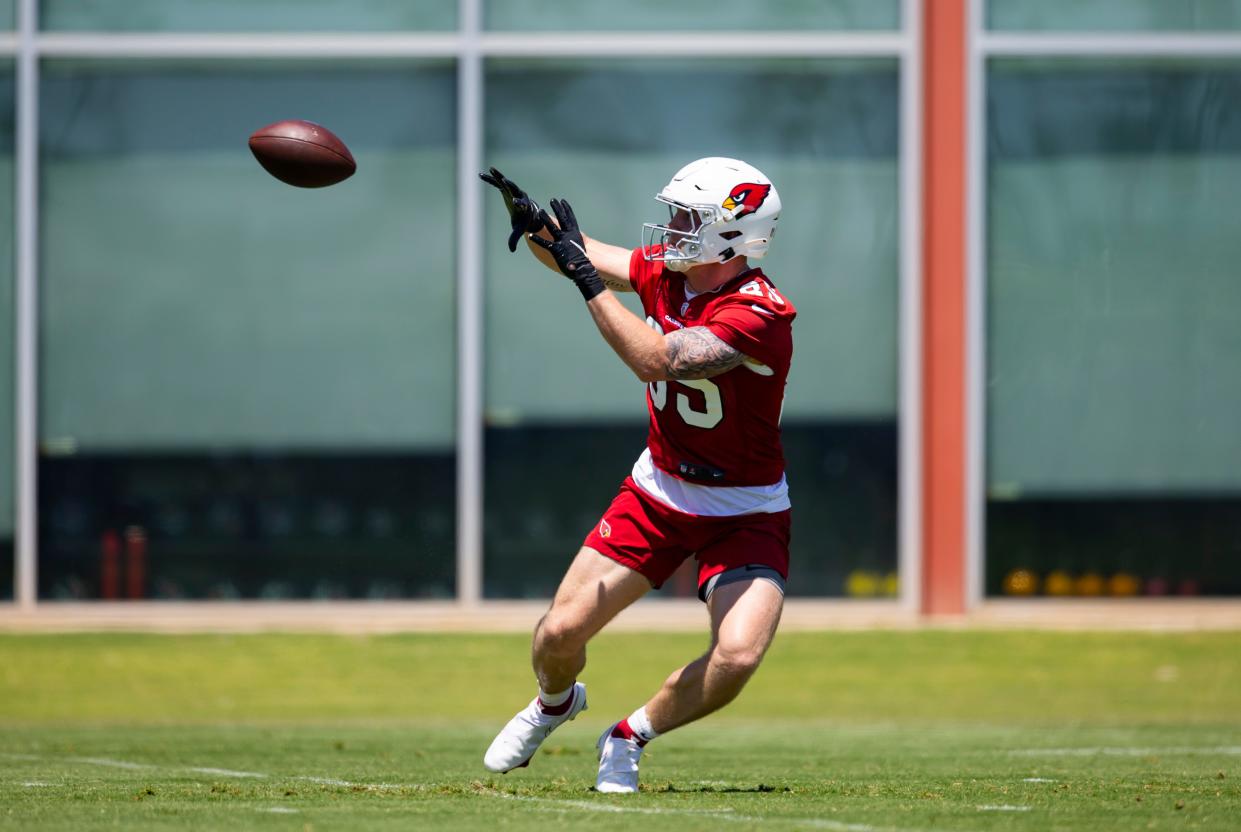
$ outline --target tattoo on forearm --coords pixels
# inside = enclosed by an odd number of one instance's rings
[[[672,332],[665,337],[666,355],[669,377],[676,379],[700,379],[717,375],[740,365],[745,359],[744,354],[732,347],[703,327],[693,327]]]
[[[633,291],[631,283],[628,280],[612,278],[600,273],[604,284],[607,288],[615,292],[629,292]]]

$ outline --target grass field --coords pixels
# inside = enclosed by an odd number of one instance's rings
[[[737,703],[719,715],[655,741],[643,761],[643,793],[628,797],[595,795],[593,743],[599,731],[640,704],[670,669],[702,648],[702,638],[680,635],[600,637],[590,652],[588,712],[551,737],[530,768],[501,777],[482,769],[481,754],[497,728],[534,694],[521,636],[165,636],[143,635],[0,636],[0,827],[18,829],[619,829],[1029,830],[1241,829],[1241,633],[1170,635],[928,631],[781,635],[763,668]]]

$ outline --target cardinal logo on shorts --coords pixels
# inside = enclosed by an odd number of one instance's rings
[[[606,538],[610,537],[612,532],[610,524],[606,520],[602,520],[599,526],[599,532],[601,537]]]
[[[734,187],[722,203],[722,207],[730,211],[735,211],[734,218],[739,219],[756,211],[764,202],[773,187],[769,184],[747,183],[741,183]]]

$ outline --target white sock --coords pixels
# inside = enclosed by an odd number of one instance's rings
[[[555,707],[563,704],[572,696],[574,689],[574,685],[571,685],[562,692],[553,694],[547,693],[540,688],[539,693],[539,698],[543,705],[549,707]]]
[[[660,735],[652,727],[644,706],[634,712],[628,717],[627,721],[630,728],[643,742],[648,742]]]

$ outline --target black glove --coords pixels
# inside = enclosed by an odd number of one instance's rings
[[[567,201],[552,199],[550,203],[560,226],[553,224],[545,211],[540,210],[540,221],[553,237],[551,241],[532,235],[531,241],[551,253],[560,271],[574,283],[587,302],[604,291],[605,287],[596,268],[587,256],[583,239],[574,212]]]
[[[508,242],[509,252],[515,252],[518,241],[524,233],[537,231],[543,226],[540,217],[541,210],[538,204],[511,180],[506,177],[495,167],[491,167],[489,173],[479,173],[480,178],[500,191],[510,218],[512,230]]]

